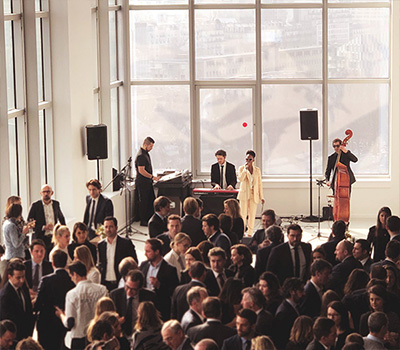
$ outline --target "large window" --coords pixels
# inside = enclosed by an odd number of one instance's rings
[[[130,0],[130,56],[131,68],[133,153],[137,150],[145,136],[152,136],[157,141],[153,159],[155,168],[186,168],[190,164],[196,175],[207,175],[215,150],[222,148],[227,150],[229,159],[238,166],[243,163],[245,150],[255,149],[264,177],[308,175],[309,142],[300,140],[299,110],[305,108],[318,108],[320,140],[313,142],[313,174],[323,174],[327,156],[332,152],[331,140],[336,137],[343,138],[345,129],[352,128],[354,135],[349,147],[361,160],[353,166],[360,176],[389,175],[390,67],[391,0],[368,1],[354,0],[164,0]]]

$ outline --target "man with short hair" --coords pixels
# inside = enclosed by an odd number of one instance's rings
[[[135,247],[131,240],[117,235],[118,227],[117,219],[114,217],[106,217],[104,220],[104,230],[107,237],[98,243],[99,261],[99,267],[101,274],[101,283],[106,286],[109,291],[118,288],[118,283],[121,277],[118,267],[119,263],[126,257],[133,257],[136,262],[138,262]]]
[[[168,197],[164,196],[158,196],[154,201],[154,213],[150,219],[148,223],[148,227],[149,233],[150,238],[153,238],[167,231],[167,218],[170,212],[170,207],[171,201]]]
[[[142,272],[138,270],[130,270],[125,277],[125,286],[111,291],[110,296],[114,303],[117,311],[120,316],[125,318],[125,322],[123,323],[122,328],[124,335],[130,338],[132,335],[137,319],[138,314],[137,312],[139,304],[144,301],[151,301],[157,306],[157,298],[155,292],[145,288],[144,287],[144,276]]]
[[[21,259],[15,258],[10,260],[6,270],[8,280],[0,292],[0,320],[10,320],[14,322],[17,328],[17,341],[32,335],[34,323],[32,309],[32,305],[29,290],[25,283],[25,272],[26,268]]]
[[[328,282],[332,269],[331,264],[325,260],[321,259],[317,259],[312,263],[311,268],[311,278],[306,284],[304,290],[304,298],[302,302],[300,307],[301,313],[310,317],[314,319],[321,314],[321,307],[322,297],[324,289]]]
[[[304,283],[298,278],[293,277],[286,279],[282,287],[284,299],[277,309],[275,316],[276,323],[274,341],[277,348],[285,348],[286,345],[289,339],[291,329],[297,317],[301,315],[300,313],[299,306],[304,296]]]
[[[99,180],[95,179],[90,179],[86,184],[89,193],[86,197],[86,207],[84,215],[83,222],[87,225],[90,239],[97,237],[95,232],[98,227],[103,224],[105,218],[114,215],[114,210],[112,200],[106,197],[101,194],[102,186]]]
[[[216,297],[207,297],[203,302],[203,314],[207,319],[205,323],[191,328],[189,329],[187,334],[191,341],[195,344],[202,339],[206,338],[210,338],[214,340],[218,345],[221,349],[224,340],[234,335],[235,334],[235,330],[221,323],[222,311],[221,301]]]
[[[108,294],[105,286],[94,283],[87,279],[87,272],[86,267],[81,261],[76,261],[69,265],[69,269],[72,281],[75,283],[76,287],[67,292],[65,303],[65,312],[56,306],[56,314],[61,320],[68,331],[65,337],[65,346],[72,350],[85,348],[86,338],[86,330],[90,322],[94,317],[97,301]]]
[[[262,293],[258,288],[253,287],[249,287],[242,290],[242,299],[241,304],[244,309],[249,309],[255,312],[257,317],[255,327],[255,335],[266,335],[270,336],[274,333],[272,332],[273,324],[274,316],[268,311],[264,309],[266,302],[265,298]]]
[[[302,237],[302,228],[297,224],[291,224],[287,229],[288,242],[279,245],[272,249],[267,264],[267,271],[273,272],[279,278],[281,286],[288,277],[298,277],[304,282],[308,280],[312,254],[312,249],[311,244],[307,243],[301,241]]]
[[[4,320],[0,322],[0,349],[7,350],[14,348],[15,346],[14,342],[17,334],[17,330],[16,326],[13,321],[8,320]]]
[[[44,259],[46,254],[46,247],[44,242],[40,239],[36,239],[32,241],[30,247],[30,251],[32,259],[24,262],[26,269],[26,280],[30,289],[35,293],[38,291],[39,284],[42,277],[52,273],[53,271],[52,264]]]
[[[338,243],[335,252],[336,258],[340,263],[333,267],[331,276],[326,288],[336,291],[339,295],[339,296],[343,297],[343,290],[349,276],[352,271],[357,268],[363,269],[362,264],[354,258],[352,251],[353,251],[353,244],[349,241],[343,240]]]
[[[184,333],[183,329],[180,323],[176,320],[169,320],[162,326],[161,333],[164,343],[172,349],[170,350],[193,350],[190,340]]]
[[[197,212],[199,211],[199,205],[197,201],[194,197],[186,197],[183,203],[183,210],[185,214],[181,221],[182,225],[181,231],[189,235],[192,241],[192,246],[196,246],[203,241],[207,239],[202,229],[202,221],[195,217]]]
[[[208,256],[210,263],[211,269],[207,270],[206,278],[204,283],[206,284],[210,296],[218,296],[222,289],[225,282],[227,278],[235,276],[234,274],[230,269],[225,269],[226,261],[226,256],[225,252],[222,248],[218,247],[214,247],[209,251]]]
[[[179,215],[173,214],[168,217],[167,232],[165,232],[157,236],[156,238],[160,239],[163,243],[162,252],[161,251],[162,256],[164,256],[169,252],[171,251],[170,243],[173,241],[177,233],[181,232],[181,218]]]
[[[345,239],[345,233],[347,228],[346,223],[342,220],[338,220],[333,223],[331,231],[331,239],[327,242],[321,245],[321,248],[324,250],[326,259],[333,267],[339,263],[336,259],[335,252],[337,244],[342,240]]]
[[[54,268],[54,272],[42,278],[34,308],[37,314],[37,322],[36,326],[38,334],[38,340],[45,350],[61,349],[66,333],[66,329],[60,320],[56,315],[54,311],[56,306],[61,309],[65,309],[65,299],[67,292],[74,288],[75,286],[70,277],[66,268],[68,256],[64,251],[56,250],[53,255],[52,264]]]
[[[202,309],[202,303],[205,298],[208,297],[208,293],[206,289],[199,286],[195,286],[190,289],[187,294],[187,303],[189,306],[189,310],[186,311],[182,318],[181,323],[183,329],[185,333],[192,327],[202,324],[204,322],[204,318],[202,314],[203,310]]]
[[[352,253],[353,253],[354,258],[360,262],[363,266],[364,270],[369,274],[371,266],[373,262],[370,256],[371,251],[371,247],[369,242],[365,239],[359,239],[355,241]]]
[[[268,209],[264,211],[263,212],[261,218],[262,225],[263,229],[258,229],[253,235],[249,244],[250,248],[253,252],[254,253],[256,253],[258,249],[264,247],[264,245],[260,246],[264,241],[268,239],[267,232],[266,232],[269,227],[276,224],[276,218],[275,211],[272,209]]]
[[[217,163],[213,164],[211,168],[211,186],[215,189],[222,189],[233,190],[237,184],[236,170],[234,165],[226,161],[226,151],[220,149],[215,152],[215,156],[217,160]]]
[[[255,333],[257,315],[254,311],[246,308],[244,308],[238,311],[236,319],[236,328],[237,334],[227,339],[223,343],[222,350],[242,350],[244,349],[249,350],[251,347],[251,339],[256,335],[256,331]]]
[[[202,219],[202,228],[205,235],[210,242],[214,244],[215,247],[221,247],[225,252],[228,259],[230,258],[230,254],[231,242],[228,236],[219,230],[219,222],[218,217],[214,214],[206,214]]]
[[[162,245],[162,241],[156,238],[150,238],[145,243],[144,251],[147,261],[141,262],[140,269],[145,277],[145,282],[146,288],[152,290],[156,293],[158,302],[158,308],[164,321],[168,320],[170,318],[171,306],[171,297],[176,287],[179,283],[176,268],[165,261],[161,255]]]
[[[214,340],[208,338],[200,340],[195,346],[194,349],[197,350],[219,350],[219,348],[217,344]]]
[[[35,220],[35,224],[33,238],[36,239],[41,239],[45,243],[46,251],[50,252],[52,245],[51,240],[54,226],[59,222],[63,225],[66,225],[65,219],[60,207],[60,203],[57,201],[52,199],[53,191],[51,187],[47,184],[46,184],[41,187],[40,195],[41,199],[33,203],[30,208],[27,219],[28,221],[32,219]]]
[[[400,241],[400,218],[397,216],[396,216],[392,215],[394,216],[389,216],[386,220],[386,227],[388,232],[390,236],[390,240],[396,240]]]
[[[137,153],[135,161],[136,176],[135,183],[135,197],[138,205],[136,206],[136,215],[140,221],[140,226],[147,226],[149,220],[154,213],[153,203],[155,199],[155,196],[153,186],[153,181],[157,181],[161,178],[157,176],[153,176],[153,169],[149,153],[153,148],[155,141],[150,137],[146,137],[143,142],[142,146]]]
[[[336,327],[334,321],[325,317],[318,317],[313,326],[314,340],[307,346],[306,350],[326,350],[331,348],[335,345],[336,339]]]
[[[369,333],[366,337],[363,338],[364,342],[364,350],[377,350],[382,349],[382,350],[386,349],[385,344],[385,336],[388,331],[388,326],[389,322],[387,317],[385,313],[381,312],[374,312],[369,315],[368,319],[368,323]]]

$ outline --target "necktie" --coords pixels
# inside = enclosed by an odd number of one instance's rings
[[[94,216],[95,204],[95,200],[92,199],[92,203],[91,201],[92,206],[90,216],[88,228],[89,226],[89,230],[90,229],[94,220]]]
[[[223,187],[223,170],[224,166],[222,165],[221,164],[220,177],[220,185],[222,189]]]
[[[246,350],[250,350],[251,348],[251,340],[246,340]]]
[[[37,292],[39,284],[40,264],[36,264],[35,267],[32,280],[32,288],[34,292]]]
[[[300,277],[300,259],[298,249],[299,247],[297,246],[293,249],[295,249],[295,277]]]
[[[25,312],[25,305],[23,296],[21,288],[18,288],[17,290],[22,306],[22,307]]]
[[[133,297],[131,297],[128,299],[128,303],[127,310],[125,316],[124,330],[126,335],[131,335],[132,333],[132,317],[133,309],[132,311],[133,305]]]
[[[183,257],[181,256],[179,256],[179,260],[178,258],[181,267],[183,271],[185,268],[185,262],[183,261]]]
[[[222,273],[221,272],[218,276],[218,280],[222,290],[223,287],[224,285],[224,278]]]

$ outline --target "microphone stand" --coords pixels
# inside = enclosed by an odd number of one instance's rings
[[[329,236],[325,236],[321,234],[321,229],[320,231],[321,224],[320,205],[320,198],[321,200],[320,191],[321,187],[323,187],[326,182],[325,179],[321,180],[316,179],[316,183],[318,187],[318,231],[317,236],[309,240],[309,242],[315,239],[320,238],[329,238]]]

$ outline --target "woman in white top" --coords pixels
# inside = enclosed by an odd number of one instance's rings
[[[183,233],[178,233],[174,238],[173,242],[169,245],[171,246],[171,251],[167,254],[166,254],[164,258],[166,261],[177,269],[178,279],[180,280],[181,276],[181,272],[185,269],[185,253],[191,245],[191,238],[187,234]]]
[[[86,266],[87,274],[87,279],[93,282],[94,283],[100,284],[101,280],[101,275],[99,271],[95,266],[93,258],[91,253],[88,247],[84,245],[80,245],[82,246],[77,247],[74,252],[74,261],[80,261]]]
[[[56,250],[60,250],[64,251],[67,255],[68,257],[67,262],[67,266],[72,263],[72,259],[70,257],[68,253],[68,249],[67,248],[70,242],[70,239],[71,235],[69,230],[67,226],[59,224],[58,224],[54,226],[53,231],[52,244],[53,242],[54,246],[49,255],[49,259],[51,263],[53,259],[53,255]]]
[[[252,235],[254,231],[254,224],[258,202],[264,204],[261,173],[260,169],[253,164],[256,156],[255,151],[249,150],[246,153],[246,164],[239,167],[239,173],[240,187],[238,195],[240,209],[244,223],[245,228],[247,219],[248,235]]]

